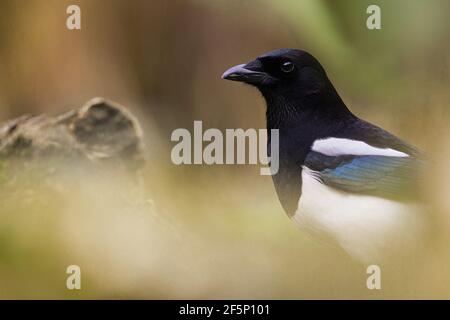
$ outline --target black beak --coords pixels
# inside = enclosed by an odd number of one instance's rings
[[[247,64],[242,64],[232,67],[223,73],[222,78],[223,79],[242,82],[255,85],[263,83],[266,79],[272,78],[268,74],[260,70],[261,68],[260,64],[253,61]]]

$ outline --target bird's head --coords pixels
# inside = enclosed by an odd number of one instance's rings
[[[302,50],[290,49],[279,49],[262,55],[247,63],[237,65],[224,72],[222,78],[227,80],[243,82],[258,88],[265,98],[268,106],[268,116],[281,117],[295,117],[296,114],[313,113],[319,112],[323,114],[331,115],[337,112],[348,111],[328,78],[324,69],[318,61],[310,54]]]

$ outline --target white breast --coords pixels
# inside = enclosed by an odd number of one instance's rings
[[[302,193],[296,213],[292,218],[300,227],[312,233],[332,240],[337,243],[356,259],[368,264],[377,264],[389,253],[397,252],[410,247],[410,244],[418,240],[420,234],[422,234],[423,224],[421,212],[419,205],[401,203],[377,197],[344,193],[326,186],[314,178],[312,171],[304,166],[302,174],[303,183],[302,188]]]

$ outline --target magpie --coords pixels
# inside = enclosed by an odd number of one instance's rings
[[[348,109],[331,82],[321,64],[309,52],[293,49],[280,49],[261,55],[251,62],[232,67],[222,75],[223,79],[242,82],[256,87],[265,99],[267,128],[279,130],[279,171],[272,177],[280,203],[290,218],[302,229],[318,237],[339,245],[353,257],[361,262],[374,263],[405,251],[408,246],[418,240],[424,232],[423,206],[420,200],[419,179],[425,161],[421,151],[381,128],[359,118]],[[268,142],[270,151],[271,136],[269,129]]]

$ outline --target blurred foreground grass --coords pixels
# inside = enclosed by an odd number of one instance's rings
[[[218,166],[176,167],[156,158],[150,162],[140,176],[141,184],[113,169],[100,172],[82,168],[67,167],[62,173],[46,178],[30,169],[3,180],[0,195],[0,298],[207,298],[338,298],[450,298],[450,258],[447,233],[450,225],[449,200],[448,196],[450,172],[447,162],[436,159],[441,192],[429,198],[437,214],[443,234],[435,240],[433,252],[422,255],[414,265],[403,264],[397,268],[382,268],[382,291],[371,291],[366,288],[366,266],[359,265],[338,249],[319,244],[301,232],[291,223],[278,204],[270,178],[258,176],[258,168],[249,166]],[[73,264],[80,265],[82,273],[82,291],[70,291],[66,289],[66,267]]]

